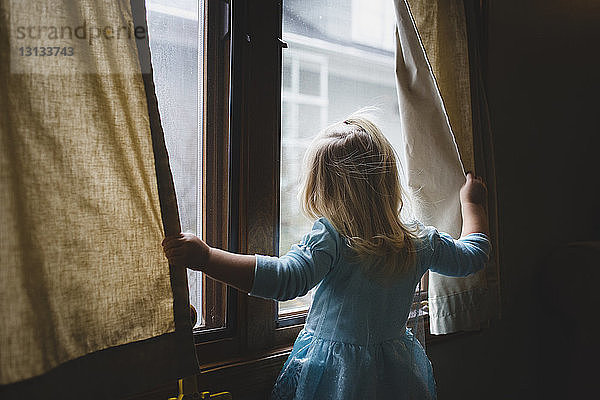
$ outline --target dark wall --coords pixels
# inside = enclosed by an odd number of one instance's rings
[[[487,85],[494,140],[497,178],[503,318],[486,331],[457,338],[428,347],[438,382],[439,399],[514,399],[542,397],[547,365],[540,365],[540,343],[553,335],[559,338],[570,328],[558,320],[554,327],[538,323],[546,305],[538,295],[546,258],[551,251],[568,242],[586,240],[600,240],[600,202],[596,196],[600,188],[600,61],[600,2],[592,0],[490,0]],[[565,279],[577,279],[578,265],[565,265]],[[565,368],[557,363],[553,368]]]

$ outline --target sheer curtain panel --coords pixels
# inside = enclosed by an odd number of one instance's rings
[[[1,230],[0,311],[0,395],[12,398],[42,395],[46,398],[119,398],[193,373],[197,370],[190,323],[185,271],[170,268],[159,245],[165,233],[179,232],[176,202],[153,90],[143,1],[113,0],[75,2],[68,0],[2,0],[0,19],[0,128]]]

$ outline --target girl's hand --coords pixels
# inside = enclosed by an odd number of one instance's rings
[[[460,191],[460,200],[463,205],[467,203],[481,205],[483,206],[485,204],[487,196],[487,189],[485,184],[480,177],[478,177],[470,172],[467,172],[466,183],[462,187]]]
[[[211,249],[208,245],[196,236],[190,233],[180,233],[179,235],[166,237],[162,242],[163,249],[166,257],[169,261],[170,265],[186,267],[197,269],[202,266],[205,265],[209,257]]]

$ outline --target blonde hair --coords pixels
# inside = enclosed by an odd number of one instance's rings
[[[318,134],[311,144],[305,156],[305,171],[300,193],[303,212],[308,216],[314,218],[322,216],[327,218],[341,235],[347,240],[349,246],[362,261],[367,271],[382,277],[389,277],[406,272],[408,267],[414,264],[414,234],[401,222],[400,215],[403,206],[402,192],[394,149],[380,130],[361,112],[350,115],[346,120],[331,125]]]

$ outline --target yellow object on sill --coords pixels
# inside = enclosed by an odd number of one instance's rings
[[[225,400],[232,400],[232,395],[228,392],[224,392],[213,394],[208,393],[210,392],[202,392],[200,395],[200,399],[204,399]]]
[[[197,386],[197,381],[195,376],[185,380],[185,389],[184,386],[184,379],[179,379],[178,382],[179,393],[177,397],[172,397],[167,400],[207,400],[211,399],[216,400],[232,400],[232,395],[228,392],[223,392],[212,394],[206,391],[200,393],[195,389]]]

